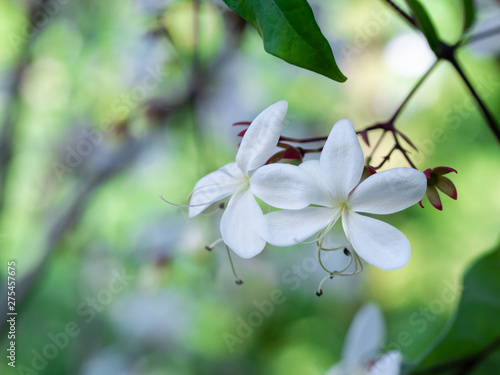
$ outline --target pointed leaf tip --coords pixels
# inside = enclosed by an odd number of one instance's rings
[[[320,74],[339,82],[343,82],[347,79],[338,67],[329,43],[322,33],[314,17],[313,11],[306,0],[269,0],[261,1],[235,0],[224,0],[227,6],[238,14],[254,27],[262,38],[265,51],[289,63]]]

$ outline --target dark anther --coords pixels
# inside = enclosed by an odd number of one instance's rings
[[[346,248],[344,248],[344,251],[343,251],[346,256],[350,256],[351,255],[350,251]]]
[[[240,279],[236,280],[235,279],[235,283],[238,285],[242,285],[243,283],[244,282]]]
[[[319,298],[323,293],[323,292],[324,291],[320,290],[316,292],[316,294]]]
[[[206,247],[205,245],[205,249],[208,251],[211,251],[213,249],[211,247],[207,245]]]
[[[223,202],[219,204],[219,208],[222,209],[224,209],[225,205],[225,203]]]

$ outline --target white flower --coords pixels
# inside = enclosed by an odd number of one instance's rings
[[[329,369],[326,375],[398,375],[400,372],[401,354],[396,351],[389,352],[378,360],[376,360],[380,353],[380,350],[385,340],[385,324],[381,313],[377,306],[370,303],[362,307],[358,312],[353,320],[347,334],[341,357],[341,361]]]
[[[322,207],[313,206],[298,210],[293,207],[285,207],[289,210],[275,211],[264,216],[260,228],[263,238],[268,242],[277,246],[290,246],[303,241],[319,231],[322,236],[327,234],[341,216],[344,231],[355,252],[367,262],[384,270],[390,270],[400,268],[406,265],[410,256],[410,246],[408,240],[399,230],[384,222],[359,214],[359,212],[371,214],[388,214],[400,211],[418,202],[425,194],[427,183],[423,172],[409,168],[397,168],[377,173],[369,177],[358,185],[364,168],[363,154],[352,123],[344,118],[335,124],[327,140],[319,160],[307,161],[298,168],[307,171],[316,182],[316,191],[309,196],[311,203]],[[305,182],[297,180],[298,185]]]
[[[266,109],[251,123],[242,140],[236,158],[236,162],[230,163],[200,179],[195,186],[190,202],[189,217],[193,217],[201,213],[213,203],[231,195],[231,197],[221,220],[220,227],[223,240],[235,253],[244,258],[250,258],[261,252],[267,242],[261,238],[257,230],[257,224],[263,215],[254,195],[273,207],[298,209],[306,207],[309,203],[309,197],[315,189],[313,182],[305,171],[295,166],[284,164],[272,164],[263,166],[274,153],[279,139],[283,121],[286,114],[288,105],[286,101],[279,101]]]

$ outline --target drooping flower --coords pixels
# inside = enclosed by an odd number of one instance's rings
[[[379,358],[381,348],[385,341],[385,325],[383,317],[378,307],[372,303],[368,303],[361,308],[357,313],[350,326],[346,337],[341,357],[341,361],[329,369],[326,375],[400,375],[401,354],[396,351],[392,351]]]
[[[319,161],[313,160],[302,163],[299,168],[307,171],[316,182],[316,192],[310,194],[310,204],[317,205],[298,210],[292,207],[285,210],[272,212],[264,216],[260,228],[263,239],[276,246],[289,246],[302,242],[316,233],[320,233],[318,238],[324,237],[341,217],[344,231],[354,251],[370,264],[385,270],[399,269],[407,264],[410,254],[410,245],[405,235],[389,224],[361,214],[388,214],[400,211],[416,203],[423,198],[426,188],[426,178],[422,172],[411,168],[397,168],[373,174],[360,183],[364,167],[363,154],[352,123],[345,118],[335,124],[326,142]]]
[[[274,164],[264,165],[273,154],[277,145],[288,105],[286,101],[279,101],[266,109],[256,117],[245,133],[236,156],[236,161],[228,164],[200,179],[196,184],[190,200],[189,217],[191,218],[201,213],[213,204],[226,197],[231,196],[221,219],[220,228],[223,241],[236,253],[243,258],[251,258],[262,251],[266,242],[259,234],[257,230],[257,224],[263,215],[254,195],[273,206],[281,208],[287,207],[297,209],[306,207],[309,203],[309,197],[314,188],[314,182],[307,178],[307,172],[295,166],[286,164]]]
[[[443,209],[441,201],[438,190],[447,195],[452,199],[456,200],[458,196],[456,188],[452,181],[443,175],[453,172],[458,173],[455,169],[448,167],[441,166],[430,169],[426,169],[424,173],[427,179],[427,184],[426,195],[429,201],[436,209],[441,210]],[[424,207],[421,200],[419,203],[423,209]]]

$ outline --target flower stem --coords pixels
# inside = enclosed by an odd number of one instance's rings
[[[458,46],[463,46],[477,41],[500,33],[500,26],[492,28],[467,37],[461,40],[458,44]]]
[[[324,141],[328,138],[326,137],[316,137],[312,138],[300,139],[292,138],[284,136],[280,136],[280,141],[284,141],[298,143],[304,143],[315,142]]]
[[[372,159],[374,154],[380,145],[387,131],[385,129],[377,142],[371,151],[369,156],[368,156],[367,160],[371,160]],[[369,164],[368,162],[367,164]]]
[[[397,109],[391,118],[388,122],[394,122],[408,103],[413,96],[435,68],[439,60],[436,60],[432,65],[426,72],[418,81]]]
[[[413,17],[408,14],[401,8],[395,3],[391,0],[385,0],[386,3],[390,6],[399,14],[409,23],[413,26],[413,27],[418,28],[418,26],[416,22]]]
[[[465,73],[456,59],[453,56],[449,61],[453,66],[460,76],[468,88],[471,94],[474,98],[479,106],[491,130],[495,136],[498,142],[500,142],[500,129],[497,123],[492,114],[486,106],[484,102],[471,83],[469,79]]]

